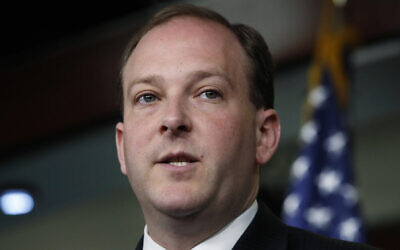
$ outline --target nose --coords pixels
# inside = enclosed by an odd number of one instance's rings
[[[184,105],[180,102],[175,101],[168,104],[164,113],[161,124],[160,129],[160,134],[165,134],[180,135],[184,133],[190,132],[192,129],[192,125],[189,115],[185,109]]]

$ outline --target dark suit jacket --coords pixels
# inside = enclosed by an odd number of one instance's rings
[[[259,202],[259,209],[254,219],[235,245],[233,250],[297,250],[361,250],[377,249],[365,245],[332,239],[328,238],[297,228],[287,226],[283,223],[261,202]],[[141,250],[143,245],[143,236],[136,247],[136,250]]]

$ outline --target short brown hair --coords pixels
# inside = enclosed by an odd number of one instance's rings
[[[272,58],[267,45],[262,36],[255,29],[243,24],[230,24],[228,20],[216,12],[206,8],[185,4],[179,4],[165,8],[153,16],[141,30],[133,36],[131,40],[128,44],[122,58],[120,75],[121,83],[121,91],[122,89],[122,73],[127,62],[133,51],[143,36],[150,30],[159,25],[167,22],[175,17],[188,16],[209,20],[221,24],[233,32],[248,56],[251,66],[250,72],[248,74],[250,85],[250,101],[258,108],[262,107],[265,109],[273,108],[274,100],[273,75],[273,68]]]

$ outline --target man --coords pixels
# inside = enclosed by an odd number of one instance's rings
[[[261,36],[254,30],[244,25],[231,25],[221,16],[207,9],[186,5],[168,7],[156,15],[130,43],[125,56],[121,73],[123,96],[123,121],[116,125],[116,140],[121,170],[127,176],[141,206],[146,222],[144,234],[136,249],[310,249],[306,244],[317,249],[362,248],[353,244],[330,240],[296,229],[286,227],[270,213],[266,207],[256,201],[259,184],[260,166],[268,162],[276,150],[280,136],[280,126],[278,116],[273,109],[272,62],[267,46]]]

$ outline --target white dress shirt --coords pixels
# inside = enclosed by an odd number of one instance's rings
[[[252,205],[239,216],[215,234],[209,238],[195,246],[192,250],[225,250],[232,249],[241,236],[245,231],[253,219],[256,214],[258,207],[257,200]],[[149,235],[147,231],[147,224],[144,229],[143,250],[166,250],[154,241]]]

